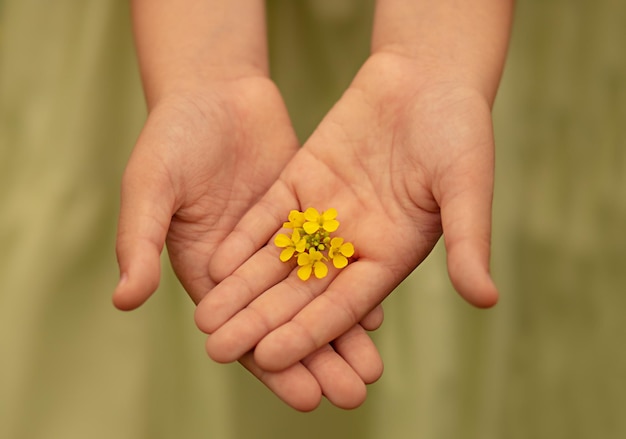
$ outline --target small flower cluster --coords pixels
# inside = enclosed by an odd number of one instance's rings
[[[293,258],[297,259],[298,269],[297,274],[300,279],[304,281],[310,278],[312,273],[319,279],[324,278],[328,272],[326,262],[331,261],[336,268],[343,268],[349,263],[348,259],[355,254],[353,243],[346,242],[340,237],[331,237],[330,234],[338,229],[340,223],[336,220],[337,211],[331,208],[321,214],[314,208],[310,207],[303,212],[292,210],[288,217],[288,222],[283,223],[283,228],[292,230],[291,236],[281,233],[277,235],[274,241],[276,246],[283,249],[280,254],[280,260],[286,262]]]

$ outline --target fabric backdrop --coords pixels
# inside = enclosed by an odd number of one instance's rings
[[[289,409],[238,365],[214,365],[204,353],[204,336],[193,326],[193,305],[167,269],[159,292],[140,310],[126,314],[113,309],[109,298],[117,280],[114,245],[120,179],[124,164],[146,116],[132,43],[127,2],[98,0],[0,0],[0,439],[304,438],[549,439],[626,438],[626,322],[626,226],[626,3],[615,0],[582,1],[532,0],[519,1],[508,63],[494,111],[497,146],[496,192],[494,205],[493,272],[503,296],[494,310],[474,310],[454,293],[446,276],[444,249],[439,245],[428,260],[385,302],[386,321],[375,337],[386,362],[383,378],[369,388],[369,400],[359,409],[344,412],[325,403],[313,413],[303,414]],[[273,76],[283,92],[299,136],[303,142],[349,82],[367,55],[373,2],[360,0],[274,0],[267,3]]]

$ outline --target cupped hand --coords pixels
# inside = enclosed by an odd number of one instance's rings
[[[489,273],[489,263],[494,151],[490,104],[479,92],[457,81],[447,81],[432,74],[413,60],[392,54],[378,54],[372,56],[361,69],[351,86],[303,147],[289,163],[278,180],[256,206],[251,209],[219,247],[211,264],[211,272],[216,279],[225,279],[202,300],[196,311],[196,321],[200,329],[210,334],[207,344],[209,355],[219,361],[229,361],[255,346],[254,356],[259,366],[267,370],[283,370],[346,332],[377,306],[427,256],[443,233],[445,241],[449,274],[455,289],[470,303],[479,307],[489,307],[497,301],[497,292]],[[295,264],[281,262],[272,240],[292,209],[301,210],[314,206],[320,211],[335,207],[340,223],[339,235],[353,243],[356,250],[351,263],[340,271],[331,267],[328,277],[303,281],[297,277]]]
[[[216,284],[209,274],[208,267],[215,249],[246,211],[268,188],[297,149],[297,142],[279,94],[270,81],[263,78],[244,78],[239,80],[218,82],[209,89],[162,98],[152,109],[127,165],[122,182],[121,206],[117,240],[117,251],[121,274],[121,282],[114,295],[114,304],[123,309],[132,309],[142,304],[157,287],[159,279],[159,258],[167,236],[167,247],[173,268],[186,290],[196,302]]]
[[[279,92],[268,78],[256,77],[216,82],[211,87],[163,98],[152,108],[126,168],[122,183],[121,207],[116,248],[122,278],[113,295],[114,305],[128,311],[139,306],[157,289],[160,277],[160,254],[166,242],[171,264],[185,289],[196,303],[217,284],[209,269],[217,247],[244,214],[272,184],[299,146]],[[300,410],[310,410],[319,404],[322,393],[339,406],[352,407],[361,403],[365,396],[365,382],[373,381],[381,374],[382,366],[377,351],[363,328],[355,323],[345,337],[336,341],[343,347],[337,351],[323,345],[304,360],[279,373],[265,371],[258,367],[250,353],[242,352],[237,359],[287,403]],[[374,327],[381,320],[374,317]]]

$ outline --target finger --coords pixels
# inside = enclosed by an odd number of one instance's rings
[[[264,337],[273,330],[292,319],[298,312],[328,287],[336,273],[331,271],[328,276],[322,279],[312,278],[305,282],[298,278],[295,269],[286,279],[266,291],[215,331],[208,340],[206,346],[208,354],[214,361],[223,362],[232,362],[251,349]],[[259,294],[264,291],[261,287],[257,292]],[[228,282],[229,277],[223,282]]]
[[[291,209],[295,209],[299,207],[290,190],[279,180],[269,190],[265,196],[246,213],[232,231],[217,248],[209,266],[209,272],[212,278],[219,282],[231,274],[257,251],[268,242],[272,235],[281,228]]]
[[[245,307],[263,292],[269,289],[288,276],[294,265],[280,261],[279,256],[279,249],[272,245],[268,245],[257,252],[231,276],[228,277],[206,294],[196,309],[195,314],[196,324],[200,330],[208,334],[212,334],[228,320]]]
[[[360,321],[360,325],[367,331],[374,331],[378,329],[382,325],[384,318],[384,313],[382,305],[378,305],[371,311]]]
[[[359,376],[364,383],[369,384],[378,380],[381,376],[383,372],[383,363],[379,353],[371,338],[360,324],[355,326],[335,340],[332,344],[335,350],[350,366]]]
[[[323,394],[331,403],[340,408],[347,409],[352,409],[361,405],[365,400],[367,393],[365,384],[355,371],[330,345],[327,344],[302,360],[302,364],[307,367],[311,373],[316,379],[320,386]]]
[[[443,194],[441,202],[441,213],[443,232],[446,246],[448,271],[452,284],[462,297],[474,306],[481,307],[490,307],[496,304],[498,297],[498,292],[489,272],[492,196],[493,187],[492,174],[485,163],[485,169],[476,168],[474,172],[457,172],[458,176],[449,183],[450,188]]]
[[[337,338],[351,328],[384,299],[400,281],[379,263],[361,259],[351,264],[343,270],[330,285],[327,290],[309,303],[292,319],[269,334],[259,342],[255,350],[256,361],[263,368],[269,370],[280,370],[298,361],[325,344]]]
[[[160,257],[172,214],[174,196],[166,182],[167,178],[160,178],[157,172],[146,173],[143,166],[136,166],[130,161],[122,182],[121,203],[116,244],[116,251],[120,272],[120,280],[113,294],[113,302],[116,307],[123,310],[131,310],[141,305],[157,289],[160,278]]]
[[[297,363],[282,371],[278,372],[269,372],[262,369],[255,363],[252,353],[247,353],[240,359],[240,363],[282,400],[294,409],[305,412],[313,410],[318,406],[321,400],[322,392],[317,380],[313,374],[302,363]]]

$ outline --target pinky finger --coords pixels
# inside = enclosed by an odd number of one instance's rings
[[[378,380],[382,375],[384,367],[382,359],[375,345],[369,335],[362,326],[357,324],[347,332],[335,340],[332,344],[337,353],[346,361],[359,376],[365,384],[370,384]]]
[[[378,305],[371,311],[361,320],[360,324],[365,330],[370,331],[374,331],[378,329],[382,325],[384,318],[384,313],[382,305]]]
[[[321,388],[323,395],[334,405],[340,408],[347,409],[353,409],[361,405],[366,400],[367,392],[365,384],[358,374],[345,359],[328,344],[326,344],[314,352],[303,359],[301,363],[295,364],[303,364],[311,373],[315,377]]]
[[[306,412],[314,410],[321,403],[322,391],[316,379],[312,374],[303,364],[299,362],[280,372],[269,372],[262,369],[255,362],[251,351],[239,359],[240,363],[284,402],[291,407],[299,411]]]

